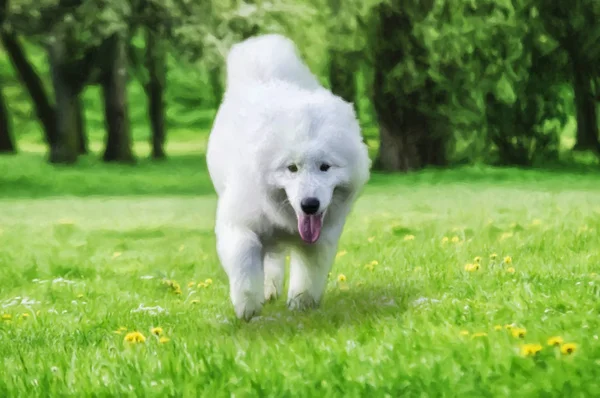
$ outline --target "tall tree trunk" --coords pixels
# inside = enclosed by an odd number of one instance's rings
[[[155,159],[164,159],[166,156],[164,149],[166,137],[165,114],[165,105],[164,92],[166,81],[166,66],[165,53],[157,39],[156,34],[150,29],[146,29],[146,66],[149,76],[146,91],[148,98],[149,108],[148,108],[152,131],[151,141],[152,147],[152,157]]]
[[[82,101],[80,97],[82,93],[79,93],[77,98],[76,107],[77,126],[77,130],[79,138],[79,154],[84,155],[88,153],[87,142],[86,129],[85,116],[85,112]]]
[[[578,60],[576,55],[572,55],[571,58],[573,65],[573,85],[575,98],[575,102],[577,126],[576,143],[574,147],[575,150],[589,150],[600,151],[600,145],[596,103],[592,86],[592,79],[588,70],[588,66],[583,64]]]
[[[11,32],[1,32],[0,36],[3,46],[8,54],[13,66],[32,99],[36,114],[43,128],[45,135],[45,139],[50,147],[54,144],[57,136],[55,114],[54,110],[40,78],[33,67],[28,61],[24,51],[18,40],[17,36]]]
[[[355,76],[357,66],[357,62],[353,62],[353,54],[345,51],[330,49],[329,54],[330,58],[329,73],[329,79],[332,92],[341,97],[348,102],[354,103],[356,99],[357,86]]]
[[[209,71],[209,77],[210,83],[213,93],[213,97],[215,102],[215,106],[218,107],[222,101],[224,93],[224,87],[223,85],[221,69],[217,66],[213,66]]]
[[[72,83],[68,71],[68,61],[67,46],[63,37],[57,35],[56,39],[49,49],[49,55],[52,79],[56,100],[56,108],[57,136],[55,142],[51,147],[50,160],[51,163],[65,163],[70,164],[76,162],[80,149],[80,135],[78,115],[79,115],[79,102],[77,90]]]
[[[105,74],[102,83],[105,113],[105,119],[107,130],[106,148],[102,159],[107,162],[116,162],[131,163],[135,161],[132,148],[132,140],[129,121],[127,94],[127,78],[128,80],[126,46],[123,39],[115,35],[111,39],[107,39],[111,41],[111,64]]]
[[[0,88],[0,154],[16,153],[16,147],[14,143],[12,138],[10,129],[11,125],[10,123],[8,110],[6,105],[1,86]]]
[[[371,46],[374,64],[373,94],[373,104],[378,120],[380,135],[380,144],[377,157],[374,163],[374,168],[386,171],[408,171],[417,170],[431,165],[436,166],[445,165],[447,161],[446,150],[446,142],[443,135],[438,133],[446,127],[417,107],[432,99],[432,82],[428,82],[416,92],[405,94],[399,89],[394,89],[395,80],[389,78],[392,71],[407,56],[415,57],[414,52],[418,52],[419,44],[411,37],[412,25],[409,19],[391,6],[384,4],[378,7],[379,21],[377,28],[377,33]],[[410,42],[406,44],[389,42],[389,37],[398,37],[399,35],[408,37]]]

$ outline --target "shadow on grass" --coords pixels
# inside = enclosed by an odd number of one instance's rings
[[[430,168],[408,173],[389,173],[373,170],[369,184],[371,188],[386,188],[392,185],[412,185],[416,184],[429,185],[479,183],[487,183],[502,186],[518,184],[531,184],[560,187],[564,184],[572,184],[580,186],[596,186],[598,177],[600,173],[600,167],[596,165],[589,165],[571,163],[562,165],[558,164],[535,168],[482,166],[462,166],[447,168]]]
[[[281,298],[275,303],[269,303],[264,307],[262,315],[248,323],[234,318],[233,312],[229,318],[232,323],[227,326],[223,325],[224,332],[228,332],[233,335],[251,338],[255,337],[266,338],[271,337],[279,339],[282,335],[294,338],[304,334],[309,335],[315,332],[322,333],[336,333],[341,328],[354,327],[366,324],[392,319],[399,321],[417,296],[418,292],[414,286],[401,284],[394,286],[353,286],[346,290],[328,290],[319,309],[300,312],[288,310],[285,304],[285,298]]]
[[[23,153],[16,156],[0,156],[0,198],[33,198],[69,195],[74,196],[184,196],[213,195],[214,191],[208,172],[204,153],[190,153],[176,154],[163,161],[158,162],[141,158],[136,165],[105,164],[93,155],[82,157],[78,164],[70,166],[55,166],[48,164],[43,154],[35,153]],[[532,185],[549,189],[562,189],[566,187],[589,188],[597,186],[597,178],[600,173],[598,164],[567,162],[535,168],[476,166],[462,166],[443,169],[432,168],[410,173],[385,173],[373,171],[367,188],[374,190],[405,186],[477,183],[487,183],[495,186]]]
[[[13,157],[0,157],[0,198],[47,197],[68,195],[73,196],[123,196],[156,195],[164,196],[175,195],[206,195],[214,192],[208,173],[204,155],[176,155],[164,161],[157,162],[141,158],[136,165],[106,164],[93,157],[83,157],[77,165],[69,166],[54,166],[47,163],[43,155],[28,153]]]

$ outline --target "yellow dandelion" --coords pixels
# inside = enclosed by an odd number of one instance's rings
[[[506,264],[512,264],[512,258],[509,256],[505,256],[503,262]]]
[[[571,354],[575,352],[577,348],[577,345],[574,343],[566,343],[561,345],[561,353],[566,354]]]
[[[346,276],[343,274],[339,274],[337,278],[338,282],[346,282],[347,280]]]
[[[466,272],[474,272],[480,269],[480,265],[476,263],[477,264],[473,264],[469,263],[470,264],[466,264],[464,268]]]
[[[198,283],[197,287],[200,288],[205,288],[209,286],[204,282],[199,282],[201,283]]]
[[[496,253],[492,253],[490,256],[490,260],[494,261],[495,259],[496,261],[497,255]]]
[[[155,335],[159,336],[163,334],[163,329],[160,327],[155,327],[151,328],[151,333]]]
[[[124,341],[130,343],[144,343],[146,340],[145,336],[142,333],[138,332],[133,332],[129,333],[125,336]]]
[[[205,283],[208,287],[209,286],[213,284],[213,280],[211,278],[207,278],[205,281]]]
[[[373,271],[375,266],[379,264],[380,263],[376,260],[374,260],[369,263],[365,265],[365,268],[369,270]]]
[[[26,319],[30,317],[30,314],[28,313],[24,313],[20,316],[22,316],[22,318]]]
[[[494,328],[494,330],[499,331],[503,329],[504,328],[500,325],[495,325]]]
[[[167,337],[164,336],[159,338],[159,342],[160,344],[164,344],[170,341],[171,340]]]
[[[367,239],[369,243],[371,243],[376,239],[374,238],[376,237],[372,236]]]
[[[465,330],[461,330],[459,334],[462,336],[467,336],[469,335],[469,331]]]
[[[182,293],[182,291],[180,287],[176,287],[178,288],[175,288],[174,293],[178,295],[181,295]]]
[[[543,347],[539,344],[525,344],[521,346],[521,351],[522,355],[527,356],[531,356],[535,355],[541,351]]]
[[[190,281],[187,286],[189,287],[187,288],[191,288],[196,285],[196,282],[192,281]]]
[[[507,268],[506,272],[511,273],[515,273],[515,269],[514,267],[510,267],[508,268]]]
[[[564,340],[562,337],[558,336],[553,336],[548,339],[547,344],[550,346],[560,346],[562,343],[563,345]]]
[[[191,304],[199,304],[200,302],[200,300],[194,299],[195,300],[191,300]]]
[[[471,336],[474,338],[480,337],[484,337],[488,335],[486,332],[479,332],[475,333]]]
[[[413,235],[409,235],[411,234],[404,236],[404,241],[411,241],[415,239],[415,236]]]
[[[441,241],[443,245],[444,244],[449,242],[449,238],[445,236],[444,236]]]
[[[526,334],[526,329],[524,328],[513,328],[511,331],[513,337],[520,338],[524,338]]]
[[[346,255],[347,253],[347,251],[345,250],[341,250],[343,251],[339,251],[336,255],[336,258],[340,258]]]
[[[10,314],[3,314],[2,316],[2,320],[6,321],[10,321],[12,319],[12,315]]]
[[[474,259],[475,264],[476,263],[480,263],[481,262],[481,258],[480,256],[476,256]]]
[[[452,243],[458,243],[460,240],[461,239],[457,236],[453,236],[451,240]]]
[[[122,252],[114,252],[112,257],[115,258],[116,258],[122,255]]]

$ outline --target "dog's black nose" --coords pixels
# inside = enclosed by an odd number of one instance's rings
[[[315,214],[319,209],[320,205],[320,203],[318,199],[314,197],[307,197],[309,198],[304,198],[301,202],[301,207],[304,212],[309,215]]]

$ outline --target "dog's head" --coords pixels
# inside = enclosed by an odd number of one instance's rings
[[[269,143],[271,159],[269,167],[268,184],[272,189],[279,191],[281,195],[274,195],[279,202],[278,206],[291,207],[296,218],[298,231],[302,240],[308,243],[315,243],[319,238],[322,230],[328,222],[328,215],[335,213],[335,209],[349,205],[369,177],[369,159],[352,106],[336,97],[330,96],[321,103],[304,106],[294,112],[289,112],[277,118],[279,131],[274,139]]]

